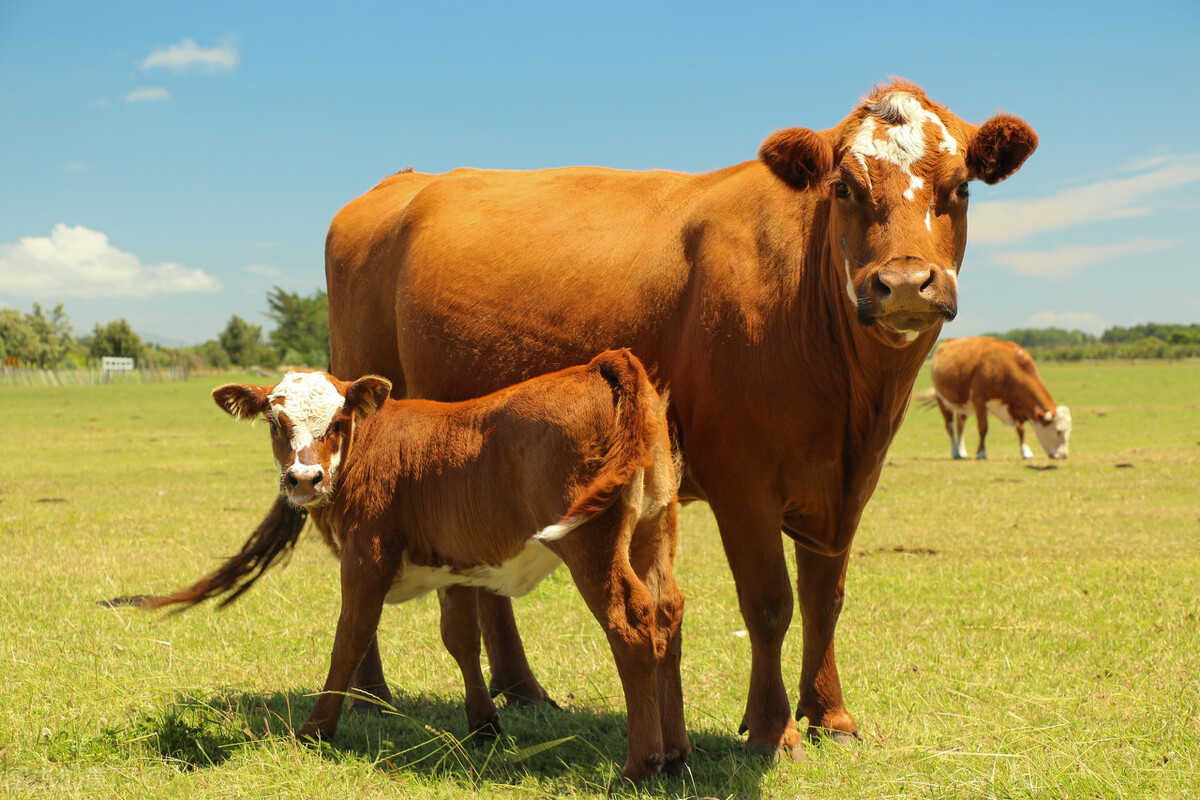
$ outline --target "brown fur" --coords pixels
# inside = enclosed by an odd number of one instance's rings
[[[911,93],[941,119],[960,147],[953,157],[932,144],[916,172],[928,180],[919,204],[901,197],[910,181],[891,165],[872,161],[868,176],[847,152],[868,110],[862,105],[832,129],[775,134],[764,143],[761,158],[702,175],[578,168],[526,172],[474,170],[391,176],[341,210],[329,229],[326,252],[333,372],[344,377],[373,372],[392,379],[394,396],[460,400],[585,359],[605,347],[629,347],[671,387],[671,420],[685,458],[684,495],[709,501],[717,518],[753,647],[745,722],[754,752],[798,751],[800,737],[787,704],[779,653],[794,609],[779,530],[795,538],[805,647],[796,716],[807,716],[811,732],[857,735],[856,723],[844,706],[833,648],[849,547],[920,368],[947,317],[957,310],[957,291],[947,272],[958,268],[965,250],[967,198],[955,190],[970,176],[999,181],[1021,164],[1037,139],[1027,125],[1009,116],[977,129],[906,83],[892,86]],[[494,685],[545,697],[526,664],[509,605],[480,596]],[[838,175],[874,187],[873,197],[840,196]],[[845,259],[851,266],[856,309],[847,293]],[[929,231],[923,218],[932,201]]]
[[[683,601],[672,575],[677,485],[664,406],[638,359],[627,350],[604,352],[587,365],[542,376],[474,400],[452,403],[386,399],[391,382],[372,375],[351,383],[328,376],[344,398],[344,406],[313,446],[331,483],[326,499],[308,505],[310,516],[341,561],[343,599],[329,675],[322,694],[298,735],[332,737],[348,690],[365,688],[360,663],[378,660],[375,631],[387,593],[414,568],[449,569],[460,583],[518,556],[539,531],[556,522],[574,525],[568,533],[543,544],[567,565],[587,603],[608,636],[626,694],[630,741],[623,776],[637,780],[665,768],[678,772],[690,749],[684,727],[679,669],[679,638]],[[494,734],[499,722],[479,666],[479,627],[469,590],[453,585],[441,589],[443,639],[463,672],[470,730]],[[240,553],[213,575],[157,604],[196,603],[225,591],[243,592],[295,538],[260,536],[266,529],[291,530],[270,517]],[[216,402],[239,419],[267,411],[269,388],[232,385],[214,391]],[[271,436],[278,455],[287,433]],[[343,457],[336,474],[331,467],[338,451]]]

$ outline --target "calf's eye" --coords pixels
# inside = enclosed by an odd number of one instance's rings
[[[843,181],[840,180],[835,183],[835,195],[839,198],[845,199],[850,197],[850,191],[848,185]]]
[[[278,426],[273,420],[269,420],[269,429],[272,436],[278,435]]]
[[[968,182],[963,182],[957,187],[956,192],[957,196],[961,198],[965,198],[969,196],[969,187]]]

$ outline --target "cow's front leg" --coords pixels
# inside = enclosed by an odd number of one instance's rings
[[[975,410],[979,435],[979,446],[975,457],[980,460],[987,459],[987,455],[985,441],[988,430],[987,411],[986,403],[981,399],[977,398],[974,403]]]
[[[500,721],[480,665],[480,630],[477,611],[477,590],[463,586],[452,586],[438,591],[441,615],[440,630],[443,643],[458,665],[464,681],[465,705],[469,731],[484,736],[494,736],[500,734]]]
[[[492,696],[503,694],[507,704],[546,703],[557,707],[532,673],[514,617],[511,598],[502,596],[480,589],[478,593],[478,613],[491,673],[489,685]]]
[[[798,760],[803,758],[801,738],[793,720],[781,669],[781,648],[793,613],[793,598],[782,546],[782,517],[780,513],[741,507],[730,508],[715,498],[709,498],[717,519],[724,547],[736,584],[740,608],[751,644],[751,672],[747,703],[740,730],[749,734],[745,747],[748,752],[776,760],[782,754]]]
[[[1023,421],[1016,421],[1015,426],[1019,442],[1021,455],[1023,459],[1032,459],[1034,454],[1032,450],[1025,441],[1025,427]]]
[[[796,544],[797,584],[803,629],[803,663],[796,719],[808,718],[810,738],[825,736],[840,742],[858,738],[858,729],[854,718],[845,709],[835,657],[834,640],[835,631],[844,599],[844,582],[849,550],[839,556],[831,557],[818,554]]]
[[[393,698],[383,673],[380,653],[377,640],[377,636],[373,636],[363,657],[351,680],[351,696],[348,710],[361,713],[381,711],[380,702],[391,705]]]
[[[297,732],[298,737],[331,738],[336,730],[351,680],[375,638],[385,596],[395,572],[395,564],[383,561],[387,556],[368,556],[351,542],[341,554],[341,581],[342,601],[328,675],[321,694],[304,724]]]

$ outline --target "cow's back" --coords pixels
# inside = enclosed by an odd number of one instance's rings
[[[373,372],[394,380],[396,395],[451,400],[478,396],[532,376],[584,362],[603,349],[629,347],[654,368],[678,346],[680,320],[689,313],[688,218],[696,198],[723,175],[748,168],[744,164],[706,177],[662,171],[633,172],[598,168],[570,168],[532,171],[458,170],[442,175],[407,173],[393,176],[342,209],[332,224],[326,251],[334,374]]]
[[[1015,343],[982,336],[975,336],[947,340],[940,343],[934,354],[931,367],[931,377],[937,394],[952,405],[964,407],[976,398],[1009,402],[1014,398],[1029,394],[1032,383],[1041,384],[1034,362],[1027,352]]]

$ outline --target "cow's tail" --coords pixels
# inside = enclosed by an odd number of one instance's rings
[[[139,605],[146,609],[156,609],[174,605],[183,605],[177,611],[182,611],[207,600],[225,595],[219,603],[222,608],[236,600],[254,584],[269,567],[290,553],[298,539],[307,518],[306,512],[279,496],[266,516],[239,551],[214,572],[189,587],[168,595],[147,598]]]
[[[921,391],[914,391],[911,396],[911,404],[916,404],[925,409],[933,408],[937,405],[936,392],[932,387]]]
[[[611,507],[638,471],[651,466],[659,455],[655,451],[660,435],[660,426],[665,425],[666,393],[660,396],[653,390],[643,364],[627,349],[606,351],[595,358],[588,366],[597,371],[610,385],[616,410],[613,426],[614,433],[597,474],[559,522],[542,530],[534,537],[541,541],[552,541],[560,538]]]

